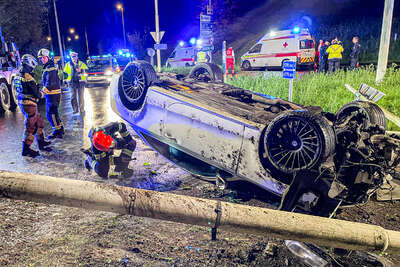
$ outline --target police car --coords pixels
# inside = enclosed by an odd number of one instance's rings
[[[116,60],[113,56],[109,55],[102,55],[100,56],[91,56],[88,60],[88,69],[87,76],[88,84],[96,84],[96,83],[100,84],[104,83],[108,84],[111,82],[111,78],[114,72],[119,72],[120,69]]]
[[[250,70],[254,68],[283,67],[283,61],[296,61],[298,66],[313,66],[314,64],[316,51],[315,50],[315,42],[307,29],[302,29],[295,27],[294,29],[274,32],[273,31],[260,38],[256,44],[247,52],[241,57],[241,67],[245,70]]]

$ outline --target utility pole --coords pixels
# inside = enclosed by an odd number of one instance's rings
[[[89,47],[88,43],[87,30],[85,25],[85,35],[86,43],[87,55],[88,59],[90,55],[89,52]]]
[[[57,10],[56,5],[56,0],[53,0],[54,9],[56,24],[58,38],[58,42],[60,53],[62,65],[63,70],[64,68],[64,53],[62,48],[60,32],[58,18]]]
[[[379,53],[377,71],[376,79],[376,83],[379,83],[383,81],[387,68],[389,51],[391,35],[391,31],[393,15],[394,4],[394,0],[385,0],[382,28],[381,36]]]
[[[158,0],[155,0],[155,15],[156,33],[156,39],[155,37],[156,44],[160,44],[160,35],[159,22],[158,5]],[[160,72],[161,72],[161,52],[158,48],[157,50],[157,71]]]

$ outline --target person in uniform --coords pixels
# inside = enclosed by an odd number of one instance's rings
[[[22,68],[13,81],[14,86],[17,92],[18,104],[25,117],[25,127],[22,151],[22,156],[26,156],[35,158],[41,154],[37,151],[30,149],[36,135],[38,147],[41,151],[51,151],[51,147],[48,147],[51,143],[45,140],[43,131],[44,125],[43,121],[38,110],[37,104],[42,95],[39,86],[33,77],[33,72],[38,63],[32,55],[26,54],[21,57]]]
[[[328,58],[329,72],[330,73],[334,72],[340,69],[340,63],[342,59],[342,55],[343,51],[344,50],[342,45],[340,45],[336,38],[332,41],[332,45],[327,48],[326,53],[328,54]]]
[[[229,70],[231,70],[231,73],[233,77],[234,75],[234,68],[235,60],[234,51],[232,47],[229,47],[226,51],[226,73],[227,77],[229,74]]]
[[[123,123],[112,122],[104,126],[90,129],[89,137],[91,141],[91,148],[80,150],[87,155],[85,162],[85,166],[89,171],[94,170],[101,178],[126,178],[132,176],[133,170],[128,168],[129,163],[132,159],[132,154],[136,147],[136,143],[128,131],[125,124]]]
[[[57,68],[54,62],[50,57],[50,51],[46,49],[41,49],[38,53],[38,57],[44,66],[43,69],[42,82],[43,90],[46,100],[46,112],[47,118],[53,129],[53,133],[47,138],[52,139],[58,138],[62,139],[64,134],[64,129],[63,124],[60,118],[58,110],[61,98],[61,84]]]
[[[358,66],[359,57],[360,51],[359,37],[355,36],[352,40],[353,44],[352,50],[350,54],[350,70],[353,70],[357,68]]]
[[[70,52],[71,59],[72,60],[65,65],[64,71],[67,75],[67,79],[68,85],[72,92],[71,101],[71,105],[73,109],[73,114],[76,119],[79,112],[82,118],[85,116],[84,105],[84,91],[87,81],[87,79],[85,75],[88,68],[86,64],[78,59],[78,53],[74,52]]]

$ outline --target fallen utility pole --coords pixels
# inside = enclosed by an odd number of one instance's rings
[[[227,231],[248,233],[307,242],[322,246],[335,247],[354,250],[385,251],[400,253],[400,232],[388,230],[378,226],[300,214],[249,206],[172,194],[77,180],[10,172],[6,171],[0,171],[0,196],[16,199],[69,206],[151,218],[189,224],[216,228]]]
[[[394,0],[385,0],[383,19],[379,53],[377,71],[376,79],[376,83],[381,83],[384,78],[387,68],[389,51],[391,35],[391,31],[393,15],[394,4]]]

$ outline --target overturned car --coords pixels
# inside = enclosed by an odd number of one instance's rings
[[[223,83],[221,70],[215,65],[207,63],[196,65],[188,76],[169,73],[156,73],[151,65],[143,61],[137,61],[128,65],[122,73],[114,75],[111,85],[111,104],[114,111],[131,125],[140,137],[151,147],[169,160],[200,178],[215,181],[222,186],[231,180],[245,180],[282,197],[280,208],[284,210],[310,213],[318,215],[327,215],[336,206],[363,202],[381,185],[387,175],[396,176],[395,168],[398,164],[399,140],[386,135],[386,119],[381,109],[375,103],[356,101],[346,104],[334,114],[325,112],[319,107],[311,106],[307,107],[270,96],[256,93]]]

